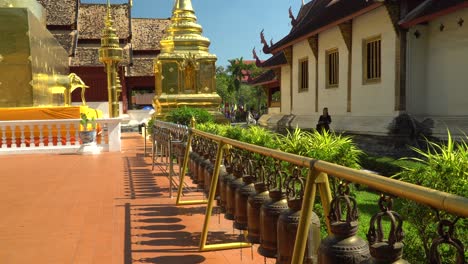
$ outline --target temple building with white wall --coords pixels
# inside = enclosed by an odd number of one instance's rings
[[[313,0],[303,5],[297,15],[291,15],[293,25],[290,33],[276,43],[267,44],[262,34],[263,51],[273,56],[261,64],[266,68],[274,70],[276,76],[269,79],[279,81],[282,101],[259,120],[261,125],[274,127],[280,124],[287,127],[314,128],[324,107],[328,107],[332,120],[331,126],[333,130],[359,134],[382,135],[395,134],[446,136],[447,127],[454,135],[462,135],[468,131],[468,75],[464,72],[468,67],[468,26],[465,22],[468,18],[468,0],[410,0],[388,1],[356,0],[352,1],[336,0]]]

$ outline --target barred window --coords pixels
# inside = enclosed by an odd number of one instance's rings
[[[372,82],[376,82],[380,81],[381,75],[381,40],[380,35],[379,37],[375,37],[364,41],[364,48],[363,52],[364,58],[364,83]]]
[[[338,87],[339,81],[339,54],[338,49],[331,49],[333,50],[326,51],[326,86],[327,88],[331,88]]]
[[[309,74],[308,67],[308,59],[306,58],[299,61],[299,91],[307,91],[308,89],[308,78]]]

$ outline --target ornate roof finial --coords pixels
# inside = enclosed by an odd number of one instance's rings
[[[293,27],[297,25],[297,21],[292,12],[292,8],[290,5],[289,12],[289,17],[291,20],[291,24]]]
[[[269,54],[271,52],[267,42],[266,41],[264,35],[264,29],[262,29],[262,31],[260,33],[261,42],[264,46],[263,47],[263,51],[265,54]]]
[[[113,22],[111,13],[111,9],[110,0],[107,0],[107,10],[106,15],[107,13],[105,20],[105,26],[108,27],[108,28],[113,26]]]
[[[261,62],[259,58],[256,53],[255,46],[252,51],[253,57],[256,61],[256,63],[255,61],[257,67],[261,67]]]

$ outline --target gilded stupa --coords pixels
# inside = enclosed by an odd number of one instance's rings
[[[156,110],[158,116],[164,117],[168,111],[182,106],[199,107],[205,108],[216,115],[221,115],[216,111],[221,101],[220,97],[216,92],[216,82],[215,80],[216,68],[215,64],[217,59],[216,55],[209,53],[210,40],[202,35],[202,26],[197,23],[197,19],[192,5],[191,0],[175,0],[170,26],[166,30],[165,36],[160,42],[161,52],[155,59],[154,63],[156,95],[153,100],[153,104]]]

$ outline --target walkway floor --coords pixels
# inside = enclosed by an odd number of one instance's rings
[[[176,207],[174,198],[169,198],[168,187],[168,180],[160,166],[156,166],[154,171],[151,170],[151,158],[144,155],[142,137],[136,133],[123,133],[123,151],[119,153],[103,153],[99,155],[64,155],[52,154],[0,156],[0,263],[10,264],[29,263],[65,264],[72,263],[95,264],[168,263],[270,263],[276,263],[273,259],[265,259],[257,253],[257,247],[209,252],[198,252],[198,245],[206,208],[206,205]],[[210,225],[209,243],[218,243],[228,241],[241,241],[242,237],[237,230],[233,231],[232,222],[224,219],[222,215],[214,213]]]

